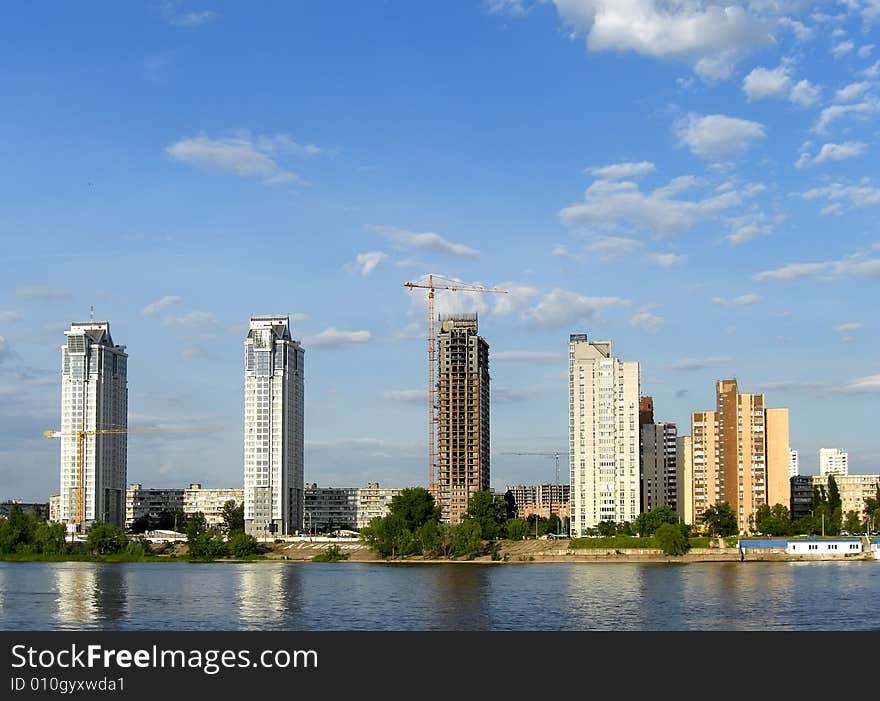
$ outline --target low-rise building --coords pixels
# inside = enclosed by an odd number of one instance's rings
[[[45,520],[49,517],[49,503],[29,503],[16,499],[6,500],[0,503],[0,517],[8,517],[10,509],[14,505],[18,505],[24,511],[31,511],[35,513],[41,518]]]
[[[821,555],[825,556],[830,555],[857,555],[862,553],[862,541],[858,538],[842,538],[840,539],[811,539],[791,540],[787,541],[786,553],[796,555],[810,555],[814,556]]]
[[[237,506],[244,502],[244,488],[204,488],[198,483],[192,483],[188,488],[183,490],[183,513],[187,515],[199,513],[204,514],[207,527],[213,527],[222,526],[224,522],[222,513],[225,504],[231,500]]]
[[[183,489],[175,488],[145,488],[140,484],[135,483],[127,486],[126,495],[125,527],[130,528],[135,521],[145,517],[155,520],[159,519],[163,512],[170,515],[183,510]]]

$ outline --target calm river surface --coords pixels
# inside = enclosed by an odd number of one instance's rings
[[[0,629],[213,630],[761,630],[773,629],[828,630],[880,630],[880,562],[649,564],[594,563],[582,564],[445,565],[336,563],[270,563],[234,564],[144,563],[128,564],[0,562]]]

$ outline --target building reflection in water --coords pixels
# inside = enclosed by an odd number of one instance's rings
[[[491,628],[490,608],[488,604],[491,566],[464,564],[456,565],[428,565],[426,570],[431,576],[425,578],[426,587],[421,587],[421,596],[427,600],[422,610],[428,613],[423,629],[444,630],[486,630]],[[415,629],[421,628],[416,622]]]
[[[565,581],[566,613],[569,618],[567,629],[578,630],[631,630],[640,628],[641,612],[638,600],[645,586],[643,569],[638,565],[623,563],[606,564],[600,563],[576,563],[566,566]]]
[[[55,615],[57,627],[77,629],[95,627],[98,619],[97,590],[97,573],[94,563],[73,563],[58,564],[54,572],[56,597]]]
[[[237,564],[239,619],[239,628],[246,630],[285,629],[297,629],[300,617],[301,598],[300,591],[301,585],[297,567],[286,563]]]

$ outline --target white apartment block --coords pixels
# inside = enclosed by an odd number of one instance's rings
[[[638,516],[640,505],[639,450],[639,363],[622,361],[611,356],[611,341],[590,342],[585,334],[571,334],[569,346],[569,428],[571,536],[576,537],[584,536],[601,521],[631,522]]]
[[[245,364],[244,481],[245,531],[254,534],[291,534],[303,528],[303,407],[304,391],[303,372],[304,350],[291,336],[288,316],[251,316],[248,336],[244,342]]]
[[[318,533],[339,528],[362,530],[373,518],[388,516],[392,499],[403,491],[403,488],[381,488],[378,483],[369,483],[367,487],[355,488],[319,488],[316,483],[306,485],[304,531]]]
[[[56,523],[61,522],[60,513],[60,494],[54,494],[49,496],[49,515],[48,520],[52,523]]]
[[[357,507],[356,526],[358,530],[366,527],[373,518],[386,516],[389,512],[390,504],[393,498],[401,493],[402,488],[381,488],[378,483],[369,483],[367,488],[357,488]]]
[[[108,321],[73,322],[65,333],[67,341],[62,347],[61,442],[59,519],[71,530],[83,529],[96,520],[106,521],[122,528],[125,520],[125,498],[127,478],[127,356],[124,346],[113,344]]]
[[[821,448],[819,451],[819,461],[820,475],[826,475],[830,474],[841,475],[848,475],[848,452],[834,448]]]
[[[799,476],[799,453],[797,449],[791,449],[790,451],[789,474],[789,478]]]
[[[182,508],[184,515],[201,513],[205,516],[206,524],[208,528],[223,526],[224,522],[222,512],[226,503],[232,501],[237,506],[244,502],[244,490],[240,488],[204,488],[198,483],[193,483],[186,489],[182,490]]]
[[[676,440],[677,436],[677,427],[675,423],[651,423],[640,425],[642,487],[643,510],[647,512],[659,506],[667,505],[674,511],[678,511],[677,456]]]

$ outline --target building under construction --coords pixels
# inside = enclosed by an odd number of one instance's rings
[[[437,478],[434,488],[434,496],[441,507],[443,520],[452,523],[459,523],[467,508],[469,496],[477,491],[490,489],[490,386],[488,344],[478,333],[477,314],[458,315],[440,315],[440,330],[437,336],[438,365],[437,388]]]

